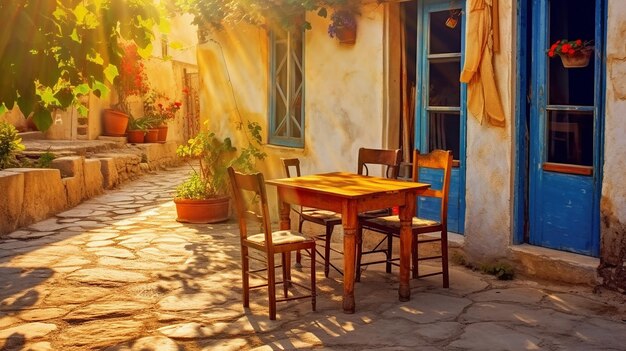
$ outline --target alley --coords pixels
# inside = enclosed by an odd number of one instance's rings
[[[351,316],[341,312],[341,278],[334,271],[328,279],[318,270],[318,310],[312,313],[309,303],[304,301],[279,304],[277,321],[268,321],[265,289],[251,293],[251,310],[243,310],[241,303],[241,275],[237,224],[235,220],[215,225],[194,225],[177,223],[172,197],[174,188],[188,174],[188,166],[148,175],[85,202],[70,210],[12,233],[0,241],[0,350],[152,350],[156,351],[321,349],[340,350],[624,350],[626,346],[626,296],[603,290],[593,293],[590,287],[566,286],[517,278],[512,281],[502,281],[461,266],[451,266],[451,289],[441,289],[440,277],[412,281],[412,298],[408,303],[397,300],[397,276],[369,268],[355,288],[357,312]]]

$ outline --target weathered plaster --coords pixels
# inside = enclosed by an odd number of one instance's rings
[[[504,128],[491,126],[485,122],[481,125],[468,111],[467,124],[466,195],[465,232],[465,247],[470,260],[481,261],[506,256],[508,247],[511,243],[512,172],[513,125],[514,97],[511,87],[513,79],[514,61],[511,54],[513,50],[513,36],[505,35],[513,26],[513,13],[511,1],[500,1],[500,52],[494,55],[494,65],[496,73],[496,80],[505,114],[506,124]]]
[[[626,168],[626,125],[623,120],[626,115],[626,46],[622,44],[626,39],[626,23],[622,20],[626,15],[626,2],[614,0],[608,2],[607,47],[607,74],[604,139],[604,157],[601,208],[601,239],[599,275],[604,279],[604,284],[612,288],[625,292],[626,288],[626,184],[623,179]]]

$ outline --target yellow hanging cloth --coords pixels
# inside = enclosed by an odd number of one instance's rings
[[[468,109],[482,124],[484,117],[491,125],[500,126],[505,126],[505,118],[495,80],[495,75],[492,62],[494,49],[499,52],[498,17],[497,0],[470,0],[467,42],[464,66],[461,74],[460,81],[468,84]]]

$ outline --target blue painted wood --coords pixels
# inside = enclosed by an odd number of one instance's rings
[[[592,177],[582,177],[574,175],[544,172],[542,181],[543,197],[540,207],[543,215],[536,221],[537,235],[531,235],[531,244],[589,255],[593,255],[592,238],[590,234],[593,230],[593,223],[591,219],[593,211],[594,184]]]
[[[526,217],[525,210],[527,206],[526,195],[528,190],[526,181],[527,177],[526,171],[528,146],[527,142],[528,132],[526,125],[527,105],[527,73],[527,30],[528,22],[527,13],[529,9],[528,0],[517,0],[517,30],[516,67],[517,73],[515,105],[515,138],[516,142],[514,151],[515,155],[513,213],[513,244],[520,244],[524,242],[525,226]]]
[[[602,29],[605,23],[602,13],[604,6],[602,0],[597,0],[595,19],[597,24],[594,45],[596,46],[595,75],[596,96],[593,107],[547,105],[547,82],[548,59],[544,49],[549,47],[548,37],[549,29],[548,17],[549,0],[532,0],[533,20],[533,42],[536,46],[532,51],[532,86],[530,136],[529,227],[529,237],[532,244],[594,256],[599,256],[599,203],[601,184],[601,175],[602,147],[599,143],[602,139],[602,127],[600,119],[604,88],[603,81],[603,53],[602,44],[605,40]],[[585,176],[544,171],[542,166],[546,159],[546,137],[547,111],[576,110],[590,110],[594,110],[594,171],[592,176]]]
[[[428,136],[429,122],[427,109],[429,76],[428,63],[428,38],[430,33],[429,28],[429,13],[448,10],[451,6],[449,0],[425,0],[418,3],[418,32],[423,34],[417,36],[417,64],[418,74],[416,88],[415,144],[415,148],[428,153]],[[466,84],[461,84],[460,129],[460,152],[459,156],[460,167],[452,169],[450,194],[448,204],[448,231],[463,234],[465,218],[465,194],[466,128],[466,103],[467,89]],[[421,217],[439,220],[440,202],[435,199],[418,199],[417,206]],[[461,48],[461,65],[464,61],[466,16],[463,21]],[[459,2],[459,6],[465,11],[465,2]],[[424,177],[434,176],[431,174]]]

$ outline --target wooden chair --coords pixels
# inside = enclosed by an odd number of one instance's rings
[[[429,197],[441,199],[440,212],[440,220],[438,221],[417,217],[413,217],[412,226],[413,239],[412,244],[412,278],[418,278],[441,274],[443,275],[443,288],[449,288],[447,235],[447,211],[451,172],[453,157],[451,151],[435,150],[428,154],[420,155],[416,149],[413,156],[413,181],[419,182],[419,172],[421,168],[441,169],[443,174],[442,189],[436,190],[431,188],[422,193],[419,197]],[[357,235],[361,237],[363,228],[385,234],[387,242],[386,260],[373,262],[362,263],[362,249],[357,248],[357,264],[356,275],[358,280],[361,273],[361,266],[385,262],[387,271],[391,272],[391,267],[398,259],[392,259],[392,238],[400,236],[400,221],[397,215],[372,218],[364,218],[360,220]],[[442,259],[442,271],[419,275],[418,264],[420,260]],[[421,257],[417,256],[419,243],[440,242],[440,255]],[[424,239],[420,239],[421,234],[441,232],[440,236],[436,238],[429,237]]]
[[[230,166],[228,172],[239,222],[242,264],[243,290],[243,304],[245,308],[249,307],[249,290],[267,286],[269,297],[269,320],[276,320],[276,302],[307,298],[311,298],[313,312],[316,308],[315,267],[315,241],[307,238],[299,233],[286,230],[272,231],[268,207],[264,178],[261,173],[247,175],[237,172]],[[290,262],[291,252],[297,250],[309,250],[311,258],[311,289],[291,280]],[[258,273],[267,270],[267,283],[250,287],[250,275],[262,278]],[[289,296],[288,289],[292,284],[310,291],[310,294],[302,296]],[[261,225],[262,233],[248,235],[248,221],[253,221]],[[266,264],[265,268],[251,271],[249,261],[251,259],[262,261]],[[249,249],[257,250],[265,254],[265,261],[249,255]],[[276,299],[276,284],[283,284],[284,299]],[[283,281],[276,282],[275,271],[277,267],[282,267]],[[261,207],[261,215],[250,209],[251,203]],[[281,265],[276,266],[274,258],[279,252],[282,257]],[[251,195],[254,201],[246,201]]]
[[[341,215],[331,211],[321,210],[313,208],[307,208],[301,206],[297,207],[292,207],[293,211],[299,215],[299,225],[298,230],[301,234],[304,222],[306,221],[320,225],[325,227],[325,233],[313,236],[314,240],[324,241],[324,254],[318,251],[324,263],[324,274],[327,278],[329,274],[329,267],[333,267],[338,273],[343,274],[341,270],[330,262],[330,252],[333,251],[338,253],[342,252],[332,248],[330,244],[334,228],[342,223]],[[301,176],[300,164],[300,160],[296,158],[288,158],[290,159],[281,158],[287,177],[292,177],[291,169],[295,169],[295,176]],[[301,265],[301,255],[299,250],[296,255],[296,264]]]
[[[360,148],[358,158],[358,173],[364,175],[369,175],[370,171],[369,167],[376,165],[383,166],[384,171],[383,174],[386,178],[397,179],[399,174],[402,154],[400,149],[376,149]],[[380,249],[381,245],[386,241],[384,237],[372,250],[362,253],[362,236],[357,234],[357,258],[364,254],[387,253],[389,249]],[[359,214],[359,221],[369,218],[388,216],[392,214],[392,209],[380,209]],[[356,282],[360,281],[360,275],[358,271],[360,267],[357,260],[357,267]]]

